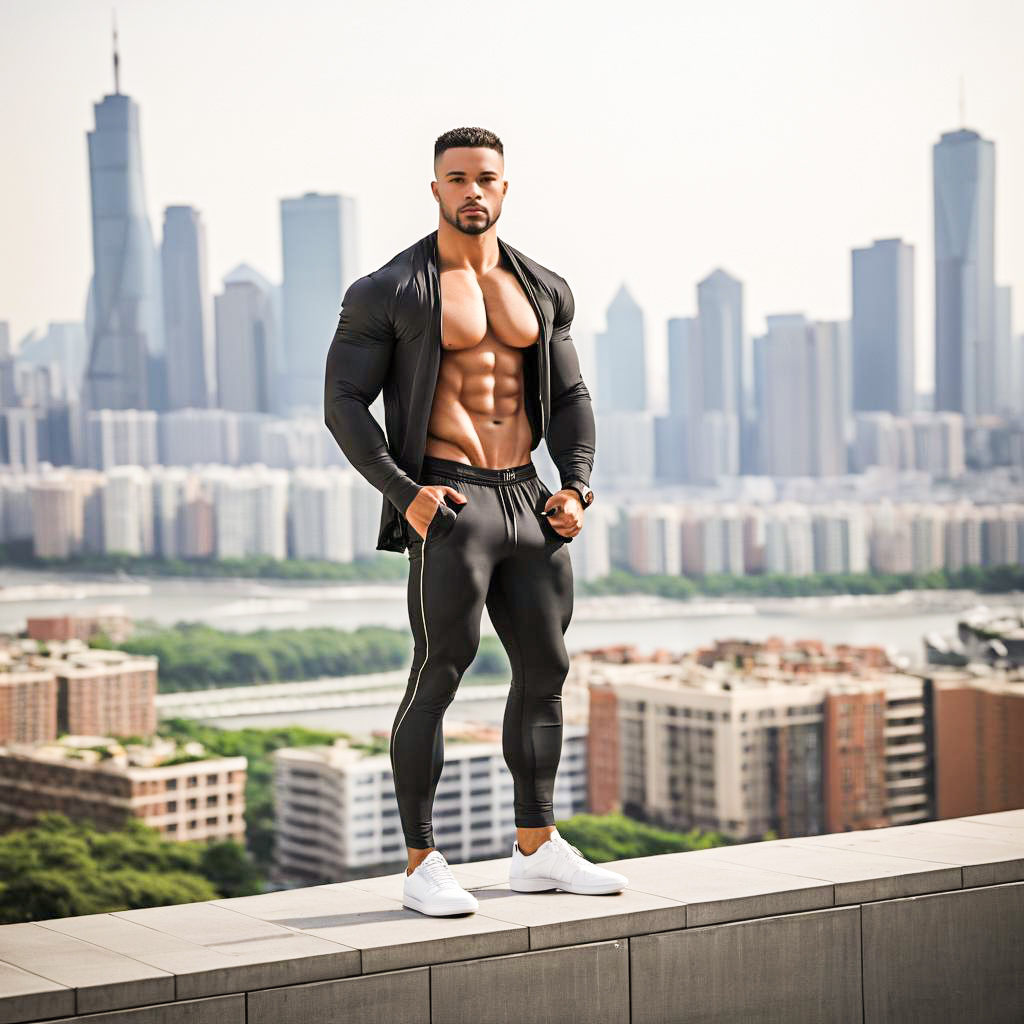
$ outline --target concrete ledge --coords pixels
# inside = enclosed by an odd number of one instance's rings
[[[389,876],[233,899],[0,926],[0,1024],[42,1021],[106,1024],[314,1024],[345,1019],[390,1024],[419,1021],[474,1024],[575,1019],[591,1022],[736,1021],[992,1022],[1024,1020],[1024,809],[879,830],[794,839],[616,862],[631,884],[615,896],[587,897],[561,893],[518,894],[507,888],[507,858],[452,867],[455,873],[480,899],[480,912],[464,917],[433,919],[401,907],[401,872]]]

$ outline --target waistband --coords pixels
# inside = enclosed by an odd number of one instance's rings
[[[474,466],[454,460],[424,454],[421,476],[434,474],[494,485],[517,482],[537,477],[537,470],[532,461],[520,466],[504,468],[493,468]]]

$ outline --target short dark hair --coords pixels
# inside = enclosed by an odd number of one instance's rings
[[[434,146],[434,162],[446,149],[461,147],[485,147],[494,149],[503,157],[503,146],[499,137],[489,130],[477,127],[460,127],[445,132],[436,139]]]

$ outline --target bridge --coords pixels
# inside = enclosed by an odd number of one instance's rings
[[[618,861],[611,865],[629,877],[629,888],[612,896],[512,892],[507,885],[507,858],[454,866],[453,871],[481,902],[478,914],[435,919],[401,907],[401,873],[245,897],[0,926],[0,1023],[47,1021],[57,1024],[401,1024],[576,1024],[664,1024],[668,1022],[786,1022],[790,1024],[1019,1024],[1024,1018],[1024,809],[874,830],[781,840]]]
[[[405,693],[409,673],[407,669],[309,681],[263,684],[158,694],[156,698],[157,713],[160,718],[181,717],[202,720],[337,709],[379,706],[383,704],[399,705]],[[505,699],[508,694],[509,684],[474,684],[468,676],[459,690],[460,699],[492,700]]]

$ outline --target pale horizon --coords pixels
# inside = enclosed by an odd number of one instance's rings
[[[230,0],[214,4],[133,0],[116,4],[122,91],[139,103],[146,206],[158,240],[166,205],[194,205],[207,227],[211,290],[240,262],[280,281],[280,200],[310,192],[341,193],[357,199],[358,273],[367,273],[437,226],[437,211],[430,190],[433,139],[451,126],[482,125],[503,138],[509,188],[498,230],[501,237],[565,277],[574,291],[580,335],[603,329],[605,308],[623,282],[644,310],[653,406],[663,403],[666,320],[696,314],[696,282],[718,266],[743,281],[747,336],[762,334],[766,315],[799,311],[816,321],[850,316],[850,252],[881,238],[899,238],[914,246],[918,391],[931,388],[934,320],[931,149],[942,133],[967,126],[996,145],[996,281],[1014,287],[1014,334],[1024,325],[1024,128],[1022,123],[1024,6],[1004,0],[884,3],[876,0],[832,11],[801,0],[722,7],[570,4],[473,10],[472,28],[463,34],[459,14],[401,2],[348,11],[319,1],[274,11]],[[0,320],[10,321],[13,342],[53,321],[83,321],[92,260],[86,133],[93,128],[93,105],[114,91],[110,3],[91,0],[8,0],[0,10],[0,121],[10,152],[0,171]],[[966,89],[966,117],[959,119],[961,76]]]

